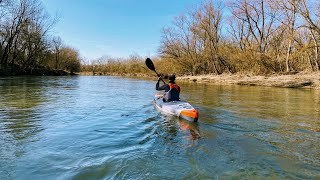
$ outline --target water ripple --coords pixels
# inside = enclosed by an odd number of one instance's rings
[[[24,77],[0,78],[0,179],[182,179],[304,179],[318,179],[320,172],[319,140],[320,136],[318,92],[313,91],[293,90],[289,89],[234,86],[214,86],[203,84],[181,84],[181,97],[200,110],[200,118],[197,124],[174,117],[163,115],[156,110],[152,102],[154,91],[154,82],[144,80],[115,77],[79,77]]]

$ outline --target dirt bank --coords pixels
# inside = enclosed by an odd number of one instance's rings
[[[191,81],[203,83],[226,84],[246,85],[257,86],[281,87],[286,88],[309,88],[320,89],[320,73],[309,74],[303,73],[300,73],[292,75],[272,75],[266,76],[244,75],[237,74],[209,75],[191,76],[187,76],[177,77],[177,81]]]

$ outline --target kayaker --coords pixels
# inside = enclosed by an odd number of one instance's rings
[[[169,81],[169,84],[165,84],[159,87],[160,81],[162,79],[161,75],[158,79],[156,86],[156,90],[165,90],[165,93],[163,99],[165,102],[174,101],[178,101],[180,100],[179,96],[180,92],[180,88],[175,82],[175,78],[177,77],[173,74],[168,77]]]

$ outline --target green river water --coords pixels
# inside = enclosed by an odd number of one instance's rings
[[[191,83],[181,83],[181,97],[197,108],[200,113],[199,123],[194,123],[161,114],[154,108],[153,99],[156,81],[115,77],[77,76],[79,77],[0,77],[0,180],[13,179],[320,179],[320,90],[311,90],[240,86],[225,86]]]

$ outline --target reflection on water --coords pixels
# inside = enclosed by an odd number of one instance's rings
[[[197,103],[201,111],[201,120],[207,123],[215,123],[213,121],[221,109],[223,115],[226,113],[231,113],[235,115],[247,117],[253,117],[268,120],[280,120],[287,125],[293,124],[296,125],[301,125],[311,131],[320,132],[319,120],[320,114],[320,92],[315,90],[303,90],[299,89],[277,88],[259,87],[241,86],[217,86],[202,84],[194,84],[192,87],[190,84],[186,84],[185,90],[187,94],[191,94],[193,95],[187,96],[192,102]]]
[[[179,121],[180,129],[184,131],[189,131],[190,133],[190,135],[186,138],[189,140],[196,140],[200,138],[201,137],[199,129],[198,123],[188,121],[181,119]]]
[[[41,138],[36,136],[45,128],[42,125],[43,114],[42,107],[51,97],[51,95],[47,96],[48,88],[52,88],[55,87],[54,83],[50,83],[47,79],[39,77],[6,77],[0,79],[0,83],[1,87],[0,92],[0,140],[1,144],[0,149],[0,158],[1,156],[0,164],[4,165],[8,169],[4,169],[5,174],[9,179],[14,171],[10,170],[11,161],[14,161],[15,157],[23,156],[27,151],[26,146],[30,143],[38,141]],[[61,85],[65,86],[64,81]]]
[[[253,156],[258,159],[257,157],[262,157],[265,162],[253,161],[256,167],[252,166],[252,171],[255,172],[262,167],[269,168],[274,177],[279,177],[279,173],[284,175],[289,172],[292,175],[282,177],[299,178],[315,177],[311,175],[319,174],[320,166],[320,133],[320,92],[313,90],[289,89],[261,87],[237,86],[218,86],[202,84],[184,84],[184,92],[196,96],[188,96],[190,102],[197,104],[200,110],[201,122],[207,124],[200,127],[204,138],[206,138],[206,133],[214,131],[221,132],[215,134],[224,134],[226,142],[240,142],[229,148],[237,151],[239,154],[244,153],[249,156],[245,158],[247,162],[250,162],[249,157]],[[230,177],[247,177],[247,175],[258,178],[261,175],[254,175],[245,170],[237,175],[232,173]],[[270,172],[263,172],[261,168],[262,173],[270,174]],[[300,173],[303,171],[309,173]],[[207,130],[208,126],[212,127]],[[263,165],[266,161],[268,164]],[[240,152],[244,150],[248,152]],[[235,162],[239,161],[239,158]],[[252,165],[246,167],[248,168]]]
[[[199,109],[200,115],[199,122],[195,123],[161,114],[153,105],[153,99],[155,83],[151,81],[114,77],[15,77],[13,78],[0,78],[0,179],[182,179],[308,179],[318,179],[320,172],[320,91],[310,90],[239,86],[222,86],[194,83],[180,83],[182,91],[181,97]]]
[[[36,80],[28,79],[12,78],[5,79],[1,79],[0,100],[0,129],[2,136],[11,137],[17,140],[23,140],[32,136],[38,132],[42,130],[39,120],[40,112],[37,111],[37,107],[41,105],[45,100],[45,98],[42,93],[43,93],[42,85]]]
[[[40,114],[37,111],[37,107],[41,105],[42,102],[44,102],[44,98],[42,95],[43,90],[40,83],[31,79],[9,78],[0,80],[1,84],[0,95],[0,141],[1,145],[0,148],[0,164],[5,167],[1,172],[9,178],[12,173],[12,161],[17,157],[23,156],[26,152],[25,147],[26,144],[36,140],[36,138],[32,138],[42,130],[41,123],[39,119]]]

